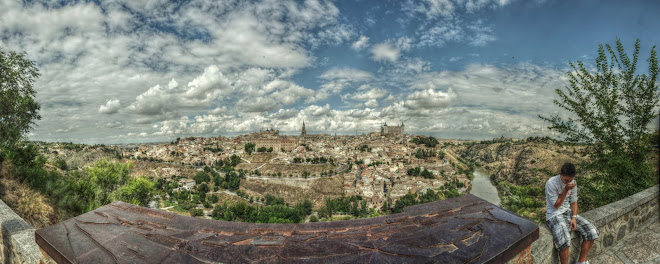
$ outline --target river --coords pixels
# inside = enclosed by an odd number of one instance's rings
[[[472,184],[472,188],[470,193],[487,201],[496,205],[500,206],[501,201],[498,195],[496,187],[492,185],[488,174],[480,168],[476,168],[473,174],[474,178]]]

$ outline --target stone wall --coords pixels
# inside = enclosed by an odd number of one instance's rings
[[[50,263],[42,255],[35,241],[35,229],[20,217],[0,199],[0,263],[40,263],[40,261],[44,263]]]
[[[599,237],[595,242],[589,254],[590,256],[594,256],[614,245],[638,226],[654,216],[658,215],[659,209],[659,186],[657,185],[636,194],[616,202],[579,214],[587,219],[597,227],[599,231]],[[549,230],[545,225],[540,225],[539,238],[531,246],[531,251],[532,263],[542,264],[551,263],[559,263],[557,252],[553,244],[552,237]],[[579,255],[579,251],[582,239],[573,232],[570,250],[571,254],[569,263],[575,263]]]

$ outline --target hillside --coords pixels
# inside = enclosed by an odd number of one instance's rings
[[[549,177],[557,175],[559,169],[563,163],[570,162],[578,164],[589,158],[582,154],[584,147],[559,144],[550,140],[544,140],[530,141],[524,140],[515,142],[511,141],[501,142],[486,141],[463,144],[455,147],[454,151],[460,155],[462,159],[476,164],[482,167],[491,175],[491,179],[495,181],[503,181],[518,185],[529,185],[542,186]]]

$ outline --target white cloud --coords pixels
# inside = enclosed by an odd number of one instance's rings
[[[138,114],[145,115],[163,115],[178,110],[181,104],[181,100],[175,91],[176,87],[166,87],[159,85],[155,85],[142,94],[138,95],[135,99],[135,102],[130,105],[128,109]]]
[[[371,50],[372,56],[372,58],[376,61],[385,61],[396,62],[399,58],[400,54],[400,50],[396,47],[393,45],[389,43],[381,43],[373,46]]]
[[[403,11],[408,13],[411,17],[421,13],[426,16],[427,19],[437,19],[435,18],[450,19],[456,17],[458,12],[461,10],[471,13],[487,8],[495,8],[507,5],[512,1],[508,0],[432,0],[414,1],[408,0],[403,7]]]
[[[111,99],[113,100],[108,100],[106,104],[101,106],[100,107],[98,111],[103,114],[114,114],[118,112],[121,106],[120,101],[116,99]]]
[[[478,20],[467,27],[473,32],[473,36],[470,40],[470,44],[474,46],[483,46],[489,42],[495,41],[496,39],[493,33],[491,26],[486,25],[482,20]]]
[[[299,112],[298,110],[294,109],[281,109],[274,113],[268,116],[271,118],[277,119],[281,119],[283,120],[292,118],[297,116]]]
[[[413,15],[417,13],[422,13],[428,18],[435,18],[439,16],[442,17],[449,18],[453,17],[456,7],[454,3],[450,0],[425,0],[423,1],[408,1],[404,7],[404,11],[406,11]]]
[[[456,99],[456,95],[451,89],[446,92],[441,91],[437,91],[433,89],[427,89],[425,90],[417,91],[409,95],[406,100],[404,104],[405,107],[412,110],[425,109],[439,109],[448,107],[452,102],[452,101]]]
[[[369,38],[363,35],[361,35],[357,41],[356,41],[352,44],[352,48],[356,50],[359,50],[363,48],[368,46],[369,44],[368,45]]]
[[[384,97],[387,95],[387,91],[386,91],[382,89],[374,88],[373,88],[365,92],[351,94],[347,94],[347,95],[343,97],[348,99],[355,100],[359,100],[366,101],[372,99],[379,99]]]
[[[412,41],[409,37],[401,37],[396,40],[395,45],[399,50],[406,51],[410,50]]]
[[[306,109],[305,110],[311,114],[313,116],[326,116],[330,114],[330,108],[329,104],[327,104],[324,106],[312,105],[310,106]]]
[[[415,75],[431,70],[431,63],[423,60],[419,58],[408,58],[396,63],[391,71],[394,76],[409,75]]]
[[[217,65],[213,65],[206,68],[203,74],[195,79],[188,83],[188,89],[185,93],[184,96],[188,98],[200,100],[204,100],[210,97],[216,96],[220,91],[230,89],[230,81],[221,73]]]
[[[340,79],[350,81],[365,81],[370,79],[374,76],[372,74],[366,71],[350,68],[333,68],[321,74],[320,78],[326,80],[333,80]]]
[[[118,119],[135,120],[134,134],[139,135],[146,126],[158,120],[170,119],[179,114],[195,114],[223,103],[218,97],[237,102],[244,96],[255,96],[257,90],[265,83],[278,79],[290,79],[290,73],[309,66],[316,58],[305,48],[311,45],[337,45],[350,40],[356,36],[351,25],[338,21],[339,11],[333,2],[312,0],[301,2],[290,0],[235,3],[224,1],[212,3],[200,0],[181,3],[160,0],[152,1],[109,1],[61,3],[44,1],[24,3],[19,0],[0,1],[0,45],[7,49],[27,52],[29,58],[38,64],[41,76],[35,85],[38,100],[42,105],[42,120],[37,121],[34,140],[70,140],[61,136],[49,137],[50,131],[69,130],[71,138],[95,138],[99,140],[109,135],[88,130],[86,123],[104,126]],[[289,104],[309,97],[311,90],[293,86],[288,91],[280,90],[275,100],[280,104]],[[250,74],[247,69],[251,68],[268,72],[264,82],[240,79],[240,74]],[[130,111],[122,111],[114,104],[101,107],[96,102],[106,101],[110,98],[123,102]],[[171,88],[166,84],[173,79],[187,84]],[[257,83],[244,94],[231,89],[242,89],[253,82]],[[198,75],[203,70],[210,71],[205,75]]]
[[[377,100],[375,99],[369,99],[366,103],[365,101],[365,106],[374,108],[379,106],[379,104]]]
[[[348,87],[371,80],[374,76],[372,74],[366,71],[350,68],[332,68],[321,74],[320,79],[326,81],[321,85],[319,90],[316,90],[314,96],[310,97],[306,100],[307,103],[325,100],[331,95],[340,93],[344,88]]]
[[[463,29],[461,25],[452,23],[442,23],[442,24],[434,26],[429,29],[420,28],[417,33],[420,34],[420,39],[417,45],[422,46],[437,46],[442,47],[448,42],[458,42],[463,40],[466,36],[465,30]]]

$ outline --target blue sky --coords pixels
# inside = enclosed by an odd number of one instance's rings
[[[497,137],[520,137],[554,135],[536,115],[567,114],[552,104],[555,89],[565,87],[569,61],[581,60],[590,65],[594,60],[598,44],[614,44],[618,36],[630,51],[636,38],[641,39],[640,73],[645,73],[651,47],[660,43],[660,1],[425,0],[413,1],[218,1],[204,0],[182,1],[23,1],[3,0],[0,4],[0,47],[25,52],[38,64],[42,76],[35,85],[43,117],[28,137],[33,140],[111,143],[169,141],[177,137],[233,135],[274,128],[289,134],[299,133],[303,119],[309,132],[346,134],[377,131],[382,123],[406,123],[406,132],[448,138],[479,139]]]

